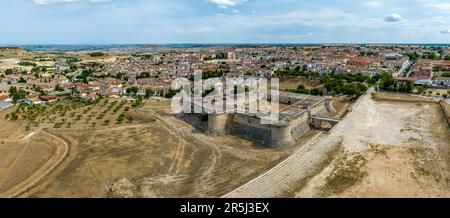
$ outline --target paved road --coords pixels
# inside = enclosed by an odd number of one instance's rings
[[[407,65],[402,67],[398,72],[398,76],[401,77],[408,77],[410,75],[415,64],[415,62],[413,61],[409,61]],[[409,66],[410,67],[408,72],[405,72],[406,68],[407,70]]]

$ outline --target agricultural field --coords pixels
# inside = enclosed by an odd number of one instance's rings
[[[24,105],[16,106],[15,109],[4,115],[5,119],[13,121],[17,121],[18,120],[27,123],[26,127],[27,131],[31,131],[34,129],[47,128],[51,127],[57,129],[61,128],[78,130],[76,129],[84,129],[82,130],[100,128],[115,124],[119,125],[133,122],[133,117],[130,112],[133,107],[133,103],[122,100],[120,101],[107,99],[95,101],[91,103],[87,103],[77,98],[67,98],[54,103],[37,105]]]
[[[16,107],[0,112],[2,125],[9,126],[2,134],[10,134],[10,140],[4,142],[3,149],[9,148],[1,157],[2,163],[0,195],[5,196],[30,197],[187,197],[220,196],[242,184],[275,165],[290,154],[293,149],[279,150],[269,149],[250,141],[232,136],[211,137],[204,134],[183,121],[176,119],[170,112],[170,101],[163,99],[153,99],[138,107],[133,107],[133,103],[120,100],[104,99],[90,105],[70,98],[53,104],[28,107]],[[8,174],[13,168],[15,172],[24,172],[20,175]],[[33,146],[28,146],[35,141],[40,143]],[[16,119],[10,120],[14,112]],[[304,140],[313,135],[309,133]],[[14,139],[23,139],[20,143]]]

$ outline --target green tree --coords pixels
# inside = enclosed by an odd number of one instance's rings
[[[417,92],[420,94],[422,94],[425,90],[426,89],[422,86],[418,86],[417,88]]]
[[[408,57],[412,60],[418,60],[416,59],[420,58],[420,55],[418,53],[414,53],[412,54],[407,54]]]
[[[346,84],[345,86],[344,84],[343,90],[344,94],[345,94],[349,96],[360,96],[362,94],[360,89],[358,85],[354,84]]]
[[[322,96],[323,96],[324,92],[323,94],[323,91],[317,88],[313,88],[310,92],[311,92],[311,95]]]
[[[21,89],[17,91],[12,96],[13,103],[16,104],[19,100],[24,99],[26,98],[27,92],[25,92],[25,91]]]
[[[27,80],[22,77],[20,77],[17,81],[17,83],[27,83]]]
[[[137,75],[137,78],[150,78],[151,76],[149,72],[142,72],[141,74]]]
[[[46,95],[47,93],[41,88],[43,87],[35,87],[35,91],[40,93],[42,95]]]
[[[405,87],[404,92],[408,93],[412,93],[412,92],[414,89],[414,85],[411,81],[407,81],[405,85]]]
[[[22,61],[18,63],[18,65],[25,66],[31,66],[36,67],[37,66],[36,63],[34,63],[27,61]]]
[[[13,69],[6,69],[5,71],[5,75],[9,75],[14,73]]]
[[[64,91],[64,89],[60,84],[56,84],[58,85],[55,85],[55,91],[62,92],[60,91]]]
[[[147,99],[151,97],[155,94],[155,91],[152,89],[151,88],[147,88],[146,90],[145,88],[145,96]]]
[[[306,64],[304,66],[303,64],[302,70],[303,72],[307,72],[308,70],[308,68]]]
[[[166,98],[170,98],[174,97],[177,93],[177,91],[175,90],[170,89],[165,93],[164,97]]]
[[[436,52],[430,52],[432,53],[428,53],[426,56],[425,54],[423,58],[428,59],[436,60],[440,60],[440,54]]]
[[[105,53],[99,52],[95,52],[88,54],[92,57],[96,57],[105,56]]]
[[[132,94],[136,95],[138,93],[139,89],[136,87],[130,87],[132,88],[127,88],[126,91],[128,94]]]
[[[135,101],[132,106],[134,107],[138,107],[138,106],[142,105],[143,100],[141,95],[138,95],[135,100]]]
[[[381,75],[379,84],[381,89],[385,90],[389,90],[393,85],[394,87],[395,82],[391,74],[385,73]]]
[[[16,93],[17,93],[17,87],[13,86],[11,86],[9,90],[9,95],[12,96]]]

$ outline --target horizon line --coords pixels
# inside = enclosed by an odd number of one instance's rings
[[[7,46],[51,46],[78,45],[93,46],[124,45],[268,45],[266,44],[273,45],[385,45],[383,44],[392,45],[450,45],[450,42],[441,42],[443,43],[435,42],[316,42],[307,43],[295,42],[265,42],[261,43],[257,42],[256,43],[236,42],[237,43],[228,42],[208,43],[194,42],[180,43],[176,42],[174,43],[56,43],[52,44],[48,43],[3,43],[5,44],[0,43],[0,47]]]

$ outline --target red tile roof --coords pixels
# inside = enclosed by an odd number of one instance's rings
[[[58,98],[55,96],[41,96],[39,97],[41,100],[48,101],[55,100]]]
[[[4,101],[10,97],[4,95],[2,96],[0,96],[0,101]]]

